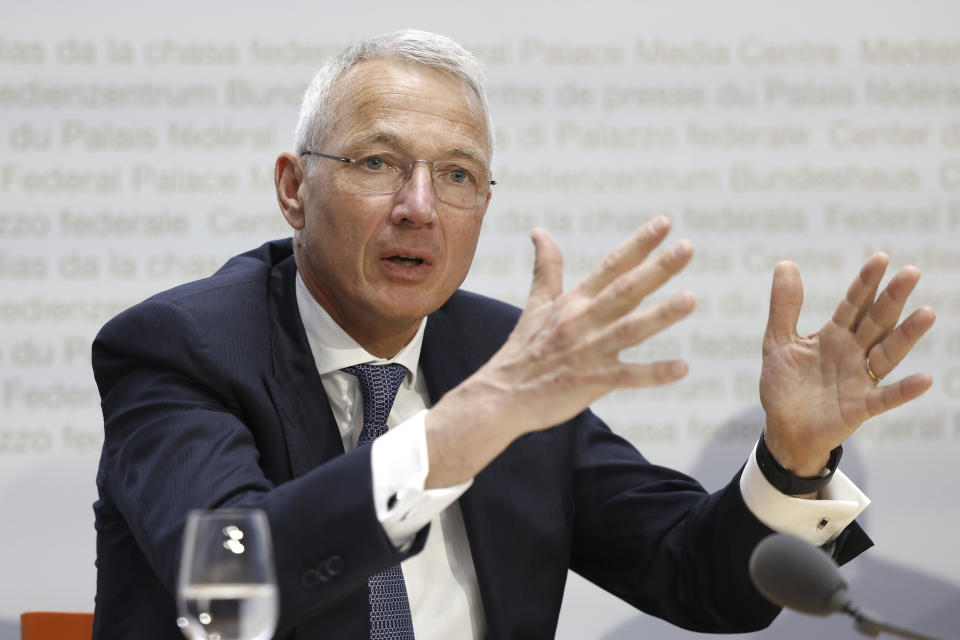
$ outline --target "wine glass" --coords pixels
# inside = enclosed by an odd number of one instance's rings
[[[278,615],[278,597],[268,521],[263,511],[254,509],[224,509],[215,511],[190,511],[185,529],[177,589],[178,626],[188,640],[269,640],[275,631]]]

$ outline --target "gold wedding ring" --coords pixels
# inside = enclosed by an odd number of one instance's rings
[[[871,379],[876,383],[881,383],[881,378],[875,374],[870,365],[869,357],[865,357],[866,370]]]

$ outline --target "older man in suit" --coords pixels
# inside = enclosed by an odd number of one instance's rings
[[[567,569],[573,569],[639,608],[691,629],[726,632],[761,628],[777,613],[749,584],[745,564],[754,545],[773,530],[795,531],[846,560],[870,545],[852,519],[869,501],[836,469],[840,444],[864,419],[919,396],[932,382],[925,374],[878,386],[933,321],[933,311],[921,308],[898,325],[899,315],[920,274],[906,267],[876,296],[887,258],[877,254],[865,264],[829,322],[814,337],[795,334],[803,290],[795,267],[783,262],[775,271],[760,390],[767,430],[727,488],[709,495],[693,479],[650,463],[588,411],[589,403],[612,390],[669,383],[686,375],[685,362],[621,363],[618,354],[690,314],[695,301],[684,291],[643,309],[639,303],[685,266],[693,252],[682,240],[657,253],[670,221],[656,218],[637,231],[575,288],[562,290],[560,250],[544,229],[531,232],[536,254],[530,299],[523,311],[458,289],[468,271],[491,194],[492,133],[479,67],[465,50],[444,37],[408,30],[355,44],[321,70],[305,95],[294,151],[279,155],[275,170],[278,202],[294,236],[235,257],[212,277],[162,293],[125,312],[106,325],[94,345],[94,366],[103,401],[106,437],[98,480],[98,586],[95,637],[176,638],[173,595],[183,523],[190,508],[253,507],[265,509],[273,530],[281,609],[278,638],[550,638],[555,630]]]

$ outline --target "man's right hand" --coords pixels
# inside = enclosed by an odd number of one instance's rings
[[[615,389],[662,385],[684,377],[688,365],[680,359],[646,363],[622,363],[619,352],[640,343],[690,314],[695,304],[691,292],[681,292],[649,308],[636,309],[642,301],[688,264],[694,249],[683,239],[655,256],[649,256],[671,230],[669,220],[662,216],[647,223],[616,249],[575,288],[562,291],[562,253],[554,240],[544,229],[534,229],[531,235],[536,251],[533,281],[527,305],[506,343],[476,373],[446,395],[426,415],[426,431],[431,470],[426,482],[426,489],[455,485],[476,475],[518,436],[562,423],[583,411],[595,400]]]

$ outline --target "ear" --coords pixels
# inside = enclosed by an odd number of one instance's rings
[[[274,177],[278,202],[284,216],[290,226],[296,230],[303,229],[305,221],[304,207],[300,192],[304,177],[304,168],[299,158],[290,152],[284,152],[276,159]]]

